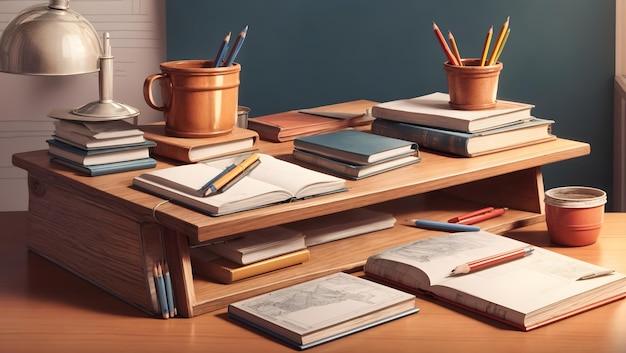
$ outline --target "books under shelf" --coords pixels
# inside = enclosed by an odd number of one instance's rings
[[[293,347],[302,350],[415,313],[419,310],[415,305],[415,296],[359,277],[341,273],[337,273],[229,304],[228,309],[229,316],[276,338]]]
[[[371,130],[374,134],[397,138],[415,142],[422,148],[465,157],[473,157],[528,145],[552,140],[556,138],[551,128],[554,121],[532,117],[532,118],[497,128],[474,133],[468,133],[394,121],[378,118],[372,123]]]
[[[531,118],[531,110],[535,105],[517,102],[498,100],[495,108],[483,110],[454,110],[449,105],[449,94],[437,92],[414,98],[396,100],[378,104],[371,108],[373,117],[412,124],[429,126],[444,129],[471,133],[488,130]]]
[[[454,233],[427,238],[387,249],[368,257],[364,269],[366,275],[387,284],[412,292],[424,294],[523,330],[530,330],[622,298],[626,297],[626,276],[618,273],[586,280],[579,280],[583,275],[606,269],[535,246],[532,255],[466,274],[451,276],[451,270],[462,264],[511,250],[531,246],[524,242],[491,233],[481,231]]]

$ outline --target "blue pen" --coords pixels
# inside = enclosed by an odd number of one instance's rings
[[[433,230],[447,231],[454,232],[465,232],[478,231],[481,229],[477,226],[453,223],[443,222],[428,220],[422,220],[418,219],[411,221],[419,228]]]
[[[219,179],[227,173],[236,167],[236,164],[232,164],[229,166],[210,180],[199,189],[199,190],[205,197],[209,195],[211,192],[215,192],[216,190],[213,184]]]
[[[227,50],[227,46],[230,40],[231,35],[230,31],[225,37],[219,49],[216,57],[214,63],[214,67],[219,67]]]
[[[228,57],[225,61],[224,66],[231,66],[233,63],[238,53],[241,48],[247,34],[248,26],[246,26],[240,33],[237,38],[235,43]]]

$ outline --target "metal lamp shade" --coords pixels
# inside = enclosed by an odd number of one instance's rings
[[[0,71],[9,73],[35,75],[71,75],[95,72],[99,70],[99,59],[102,52],[97,32],[85,18],[76,12],[69,9],[69,1],[52,1],[48,4],[37,5],[26,9],[12,19],[3,32],[0,41]]]

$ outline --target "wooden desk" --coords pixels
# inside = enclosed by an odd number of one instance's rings
[[[544,220],[543,183],[541,166],[589,154],[590,146],[585,143],[563,139],[557,140],[473,158],[458,158],[422,151],[422,162],[357,181],[346,181],[348,191],[217,217],[210,217],[137,190],[131,187],[132,177],[144,171],[136,171],[93,177],[84,176],[51,162],[46,150],[15,154],[12,161],[15,165],[28,171],[29,199],[29,226],[26,241],[27,247],[136,306],[157,314],[158,308],[152,276],[153,262],[166,258],[171,272],[177,310],[180,316],[191,317],[223,308],[232,302],[331,273],[359,269],[371,253],[424,236],[413,228],[399,225],[391,229],[311,247],[311,259],[303,264],[228,285],[218,284],[194,275],[189,254],[189,245],[209,241],[217,237],[366,206],[394,214],[398,220],[421,218],[445,220],[457,215],[487,206],[508,206],[506,215],[484,222],[483,229],[497,233]],[[293,142],[275,144],[261,141],[258,146],[261,151],[292,162]],[[157,168],[172,166],[172,161],[160,160]]]
[[[0,222],[3,226],[3,234],[0,238],[0,301],[4,309],[0,319],[0,352],[211,352],[295,352],[291,348],[228,319],[222,310],[188,319],[155,319],[35,254],[26,250],[24,237],[26,232],[27,214],[23,212],[0,213]],[[441,303],[419,298],[416,303],[422,310],[417,314],[313,348],[308,352],[530,352],[534,353],[553,352],[624,352],[626,348],[626,301],[622,300],[529,332],[522,332],[460,312]],[[594,245],[576,248],[551,247],[544,223],[535,224],[509,232],[510,236],[541,246],[549,247],[559,252],[626,273],[626,213],[607,213],[600,240]]]

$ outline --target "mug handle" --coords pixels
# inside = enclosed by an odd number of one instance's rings
[[[166,112],[169,108],[171,101],[172,83],[168,76],[161,73],[153,74],[149,76],[145,79],[143,87],[143,91],[144,99],[149,106],[154,109],[160,111]],[[163,106],[157,106],[154,101],[152,87],[153,82],[159,79],[163,79],[166,80],[169,87],[169,95],[167,99],[167,102],[163,101]]]

